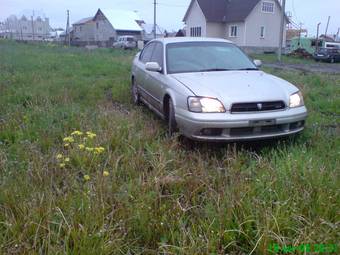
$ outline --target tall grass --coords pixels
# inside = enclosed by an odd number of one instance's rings
[[[0,253],[9,254],[238,254],[271,254],[267,249],[272,242],[284,245],[335,243],[339,241],[339,186],[339,121],[340,75],[331,76],[282,71],[276,74],[296,84],[302,89],[310,114],[305,133],[295,138],[278,141],[241,144],[197,144],[166,137],[164,123],[145,108],[132,106],[129,97],[130,69],[133,53],[113,50],[87,51],[83,49],[25,45],[0,41]],[[105,150],[100,156],[79,150],[75,144],[66,149],[63,139],[76,130],[91,131],[97,135],[92,141],[95,146],[103,146]],[[57,154],[71,158],[62,168]]]

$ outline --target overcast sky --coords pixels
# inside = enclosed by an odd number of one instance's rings
[[[69,9],[71,13],[71,23],[85,17],[93,16],[99,7],[105,9],[109,8],[129,10],[137,11],[140,17],[148,23],[153,23],[153,0],[99,0],[95,1],[91,0],[0,0],[0,20],[2,21],[12,14],[20,15],[24,11],[35,9],[43,12],[46,16],[50,18],[50,25],[53,27],[66,27],[66,10]],[[287,0],[287,6],[286,10],[292,13],[294,22],[298,24],[301,22],[309,31],[310,36],[316,34],[316,24],[321,21],[321,32],[324,34],[328,16],[331,16],[329,30],[329,34],[335,34],[340,26],[340,0]],[[183,26],[182,19],[191,0],[157,0],[159,3],[157,7],[158,11],[157,23],[169,31],[173,30],[177,30]]]

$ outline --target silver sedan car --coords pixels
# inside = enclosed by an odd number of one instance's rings
[[[235,45],[229,41],[221,39],[187,38],[173,38],[157,39],[148,43],[141,52],[137,54],[133,61],[132,72],[132,95],[134,103],[139,104],[141,101],[168,123],[168,132],[172,134],[178,131],[183,135],[194,140],[209,141],[236,141],[272,138],[296,134],[304,129],[307,112],[302,95],[298,88],[284,80],[257,69],[262,63],[258,60],[252,61]]]

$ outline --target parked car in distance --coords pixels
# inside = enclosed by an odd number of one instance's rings
[[[137,48],[137,43],[134,37],[135,36],[120,36],[116,42],[113,45],[114,48],[131,49]]]
[[[298,88],[284,80],[257,69],[262,63],[258,60],[252,60],[235,45],[229,41],[221,39],[181,37],[183,38],[170,38],[156,39],[150,42],[144,47],[143,51],[135,56],[132,66],[131,88],[133,101],[137,104],[142,102],[168,122],[168,134],[179,131],[183,135],[193,140],[208,141],[234,141],[272,138],[291,135],[301,132],[304,128],[307,112],[302,95]]]
[[[331,63],[340,62],[340,48],[338,47],[334,47],[332,48],[322,48],[318,50],[319,51],[314,54],[314,59],[317,61],[326,61]]]

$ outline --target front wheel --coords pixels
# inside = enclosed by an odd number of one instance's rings
[[[175,117],[175,111],[173,103],[171,99],[169,99],[169,103],[168,108],[169,106],[168,123],[168,135],[171,136],[172,136],[178,131],[177,124]]]

